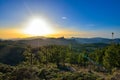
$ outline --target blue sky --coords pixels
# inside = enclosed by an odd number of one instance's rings
[[[32,16],[33,15],[40,15],[48,17],[48,18],[56,24],[59,25],[63,28],[73,29],[73,28],[79,31],[88,32],[94,33],[99,37],[110,37],[110,33],[113,32],[116,34],[116,37],[120,38],[120,0],[0,0],[0,28],[12,26],[21,24],[27,18]],[[102,34],[104,33],[108,35],[106,35]],[[95,36],[91,36],[89,37],[93,37]]]

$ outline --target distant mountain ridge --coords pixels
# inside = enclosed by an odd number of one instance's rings
[[[73,39],[66,39],[62,37],[60,38],[38,38],[32,39],[34,38],[27,40],[29,39],[18,40],[18,42],[27,44],[33,46],[31,47],[36,47],[50,45],[66,45],[73,44],[77,44],[77,42]]]
[[[28,38],[17,40],[19,42],[24,43],[30,45],[34,47],[42,46],[51,45],[62,45],[77,44],[89,44],[98,43],[102,43],[109,44],[113,42],[116,43],[120,43],[120,39],[118,38],[111,40],[113,39],[103,38],[66,38],[62,37],[58,38],[53,38],[39,37],[31,37],[33,38]]]
[[[79,43],[83,43],[81,44],[86,43],[107,43],[108,44],[112,42],[116,43],[120,43],[120,38],[113,39],[103,38],[73,38]]]

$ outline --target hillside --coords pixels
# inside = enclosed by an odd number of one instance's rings
[[[118,44],[109,44],[109,45],[101,43],[87,44],[78,44],[69,46],[65,45],[53,45],[41,46],[38,48],[33,47],[29,47],[28,45],[22,43],[22,44],[19,42],[26,42],[30,40],[22,40],[20,41],[1,41],[0,44],[0,79],[3,80],[119,80],[120,78],[120,59],[119,61],[120,55],[119,56],[120,49],[120,45]],[[65,42],[67,40],[65,39],[58,39]]]

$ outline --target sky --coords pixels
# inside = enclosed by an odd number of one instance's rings
[[[59,36],[72,37],[82,37],[86,38],[91,37],[98,37],[111,38],[111,33],[114,32],[114,37],[116,38],[120,38],[120,0],[0,0],[0,38],[13,38],[28,37],[28,35],[24,33],[23,34],[20,30],[24,29],[25,26],[24,26],[27,22],[28,20],[34,16],[41,16],[50,21],[48,22],[52,25],[55,30],[57,32],[51,35],[51,36],[55,37]]]

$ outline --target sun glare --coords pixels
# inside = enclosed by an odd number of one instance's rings
[[[26,34],[38,36],[43,36],[48,35],[53,33],[53,30],[49,22],[46,20],[42,18],[34,18],[30,20],[24,29],[24,33]]]

